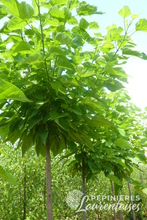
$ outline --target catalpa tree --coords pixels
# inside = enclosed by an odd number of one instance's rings
[[[89,22],[83,17],[95,14],[99,16],[104,13],[97,10],[97,7],[88,4],[84,1],[72,0],[53,0],[49,1],[41,0],[32,0],[32,5],[22,2],[20,3],[15,0],[0,0],[0,7],[1,17],[7,20],[0,31],[1,35],[0,44],[1,44],[0,67],[0,99],[1,103],[0,124],[0,135],[3,142],[10,142],[22,148],[22,156],[30,148],[34,145],[38,155],[41,154],[46,157],[47,210],[47,219],[52,220],[52,208],[50,150],[54,156],[62,152],[63,149],[70,148],[75,143],[83,146],[91,151],[95,151],[93,143],[95,132],[93,129],[93,124],[104,128],[111,127],[113,119],[106,118],[106,113],[110,107],[105,98],[105,87],[111,92],[124,88],[123,83],[127,81],[127,75],[122,68],[121,65],[125,63],[130,55],[138,56],[143,59],[147,59],[145,54],[134,50],[135,45],[132,41],[128,33],[129,25],[124,29],[115,25],[108,27],[106,37],[97,31],[99,27],[96,21]],[[136,31],[147,31],[147,21],[141,18],[136,25]],[[132,14],[127,6],[124,7],[119,13],[124,19]],[[86,43],[94,48],[91,52],[82,50]],[[89,34],[92,29],[97,30],[93,37]],[[132,15],[131,21],[135,19],[137,15]],[[73,16],[74,9],[76,9],[76,15]]]

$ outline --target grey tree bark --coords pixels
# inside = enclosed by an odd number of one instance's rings
[[[50,152],[50,148],[48,144],[46,144],[46,183],[47,199],[47,220],[51,220],[53,219],[52,216],[52,197],[51,182],[51,159]]]

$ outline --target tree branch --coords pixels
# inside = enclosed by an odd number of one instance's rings
[[[40,9],[39,0],[36,0],[36,3],[38,8],[39,18],[40,24],[41,34],[41,38],[43,50],[43,54],[45,59],[44,61],[45,65],[45,71],[46,71],[48,86],[49,84],[49,76],[47,66],[45,55],[46,55],[45,52],[44,38],[43,31],[42,23]]]

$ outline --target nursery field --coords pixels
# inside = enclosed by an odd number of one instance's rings
[[[147,33],[147,19],[133,12],[129,6],[125,5],[119,9],[117,15],[119,19],[105,27],[101,22],[106,13],[103,9],[93,5],[90,1],[70,0],[29,0],[25,1],[9,0],[0,0],[0,144],[0,220],[86,220],[100,219],[105,220],[147,220],[147,159],[146,155],[147,145],[147,107],[140,109],[131,99],[126,88],[129,78],[128,73],[124,70],[130,59],[135,59],[147,61],[146,51],[139,51],[133,37],[140,33]],[[104,26],[105,32],[100,27],[99,23]],[[117,25],[120,18],[122,23]],[[135,66],[135,60],[132,66]]]

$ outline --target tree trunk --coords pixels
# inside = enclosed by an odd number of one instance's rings
[[[85,169],[84,164],[85,166],[84,161],[84,156],[83,154],[82,163],[82,187],[83,199],[85,196]],[[86,220],[86,211],[83,211],[83,220]],[[84,198],[83,206],[83,210],[85,210],[85,200]]]
[[[21,187],[21,171],[22,173],[21,166],[21,162],[19,165],[20,169],[19,174],[19,208],[20,212],[19,212],[21,217],[22,214],[22,210],[21,212],[22,208],[22,200]]]
[[[44,207],[43,209],[45,212],[46,208],[46,182],[44,182],[44,188],[43,193],[44,203]]]
[[[63,198],[66,198],[65,190],[65,186],[63,185],[65,184],[64,181],[65,183],[64,177],[64,173],[63,171],[62,180],[62,184],[63,194]],[[66,201],[64,199],[63,203],[64,209],[65,210],[64,215],[65,220],[67,216],[66,211]]]
[[[114,208],[113,212],[114,210],[114,220],[117,220],[116,216],[115,205],[115,199],[113,199],[113,204]],[[110,180],[112,192],[112,196],[114,197],[114,191],[113,182],[111,181]]]
[[[143,183],[142,170],[141,168],[140,175],[140,179],[141,183]]]
[[[27,219],[26,218],[26,164],[25,164],[24,165],[24,197],[23,210],[24,210],[23,213],[23,220]],[[25,160],[24,162],[25,163]]]
[[[131,190],[129,180],[130,179],[127,180],[128,184],[129,193],[130,197],[131,205],[133,208],[133,204]],[[132,209],[133,220],[136,220],[136,218],[134,210]]]
[[[47,220],[52,220],[52,199],[51,184],[51,161],[50,152],[50,148],[48,144],[46,144],[46,181],[47,197]]]
[[[121,214],[121,210],[119,205],[119,220],[122,220]],[[119,193],[118,196],[118,200],[117,200],[120,205],[119,200]]]

